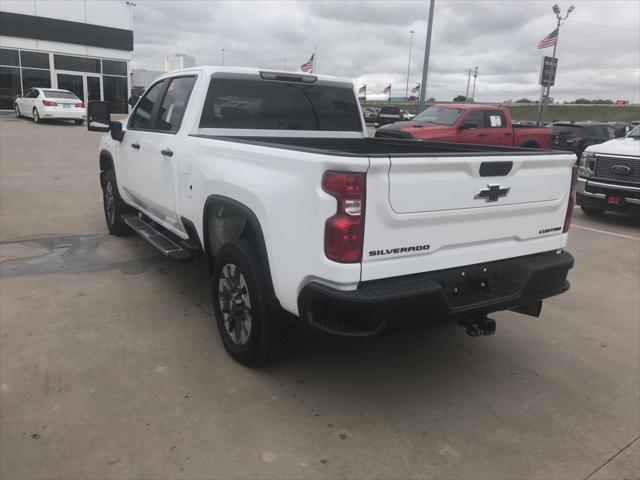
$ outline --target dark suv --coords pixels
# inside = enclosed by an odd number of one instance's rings
[[[551,148],[558,150],[570,150],[576,153],[579,160],[585,148],[591,145],[599,144],[617,137],[622,137],[627,133],[621,129],[614,129],[610,124],[590,122],[555,122],[551,124],[552,129]]]
[[[388,105],[382,107],[378,113],[376,120],[376,124],[380,125],[380,126],[402,121],[404,118],[402,110],[396,106]]]

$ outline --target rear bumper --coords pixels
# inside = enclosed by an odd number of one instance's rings
[[[382,332],[420,328],[433,323],[462,320],[471,316],[505,310],[530,307],[526,309],[535,312],[538,301],[559,294],[569,289],[567,274],[574,264],[573,256],[566,252],[545,253],[426,273],[360,283],[359,289],[352,291],[341,291],[313,282],[303,287],[298,300],[300,313],[310,324],[330,333],[351,336],[363,336],[374,335]]]
[[[635,215],[640,215],[640,187],[633,187],[611,184],[599,181],[590,181],[584,178],[579,178],[576,187],[576,205],[602,210],[606,210]],[[608,197],[613,195],[620,197],[621,201],[619,205],[609,204]]]
[[[50,108],[44,108],[41,114],[41,118],[46,119],[80,119],[84,120],[86,117],[86,109],[78,109],[72,108],[68,109]]]

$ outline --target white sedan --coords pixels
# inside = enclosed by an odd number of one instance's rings
[[[24,96],[16,98],[15,103],[15,113],[18,118],[25,116],[32,117],[36,123],[46,119],[73,120],[76,125],[82,125],[86,117],[86,111],[85,104],[73,93],[67,90],[44,88],[32,88],[26,92]]]

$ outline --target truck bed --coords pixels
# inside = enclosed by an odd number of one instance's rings
[[[221,136],[196,134],[197,137],[248,144],[267,147],[304,151],[329,155],[364,157],[422,156],[426,155],[447,156],[476,156],[551,155],[561,153],[547,150],[511,147],[424,141],[372,137],[362,138],[328,138],[306,137],[275,137],[241,136]]]

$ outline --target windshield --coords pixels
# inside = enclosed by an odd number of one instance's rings
[[[463,109],[432,106],[422,112],[414,118],[414,122],[421,123],[429,123],[441,125],[453,125],[462,113]]]
[[[626,136],[630,137],[635,138],[640,138],[640,125],[638,126],[637,126]]]
[[[51,90],[43,90],[44,96],[48,98],[64,99],[68,99],[79,100],[77,96],[71,92],[67,91]]]

